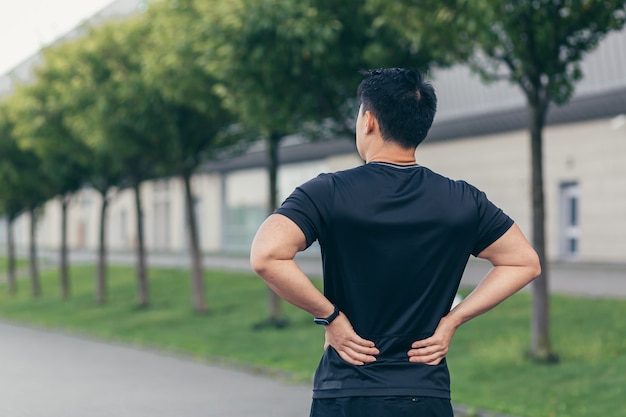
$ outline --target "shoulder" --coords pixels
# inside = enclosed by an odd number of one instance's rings
[[[473,193],[480,193],[479,189],[465,180],[452,178],[437,172],[427,167],[423,166],[422,167],[427,178],[431,181],[439,183],[441,185],[446,185],[452,189],[460,191],[465,191]]]
[[[470,207],[476,207],[488,200],[485,192],[483,192],[480,188],[463,179],[454,179],[436,172],[424,166],[425,174],[428,178],[428,183],[433,187],[440,191],[447,190],[444,194],[451,198],[472,206]]]
[[[348,180],[359,177],[366,173],[362,165],[357,167],[329,173],[322,173],[301,185],[300,188],[304,191],[330,189],[334,188],[337,183],[346,180]]]
[[[298,188],[307,193],[319,191],[332,187],[333,181],[333,177],[337,174],[331,173],[321,173],[315,177],[305,182],[301,185]]]
[[[452,178],[437,172],[436,172],[429,168],[423,167],[424,169],[432,179],[438,179],[439,181],[448,183],[450,186],[460,190],[464,190],[469,191],[473,193],[480,193],[481,191],[475,186],[464,179]]]
[[[322,173],[303,183],[294,190],[291,196],[304,195],[316,205],[322,204],[333,199],[335,186],[334,185],[334,178],[336,174],[332,173]]]

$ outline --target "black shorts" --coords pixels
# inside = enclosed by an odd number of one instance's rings
[[[374,397],[352,397],[313,399],[311,408],[310,417],[454,417],[453,410],[449,399],[429,397],[410,397],[404,396]]]

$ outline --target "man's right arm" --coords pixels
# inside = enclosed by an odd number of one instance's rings
[[[450,342],[457,328],[462,324],[486,312],[523,288],[539,275],[541,271],[539,259],[536,252],[515,223],[506,233],[480,253],[478,257],[489,260],[494,266],[470,295],[469,295],[447,315],[441,320],[434,334],[429,338],[414,342],[408,354],[410,362],[419,362],[434,365],[439,363],[447,353]]]

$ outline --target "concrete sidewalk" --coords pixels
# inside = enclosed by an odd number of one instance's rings
[[[78,337],[0,322],[0,417],[246,417],[250,416],[269,417],[299,417],[307,415],[311,399],[311,387],[307,385],[289,385],[276,380],[245,372],[197,362],[187,359]]]

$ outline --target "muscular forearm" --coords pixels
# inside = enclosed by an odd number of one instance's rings
[[[535,278],[537,273],[536,269],[532,267],[516,266],[494,266],[472,293],[465,298],[461,303],[446,316],[446,321],[452,326],[457,327],[466,322],[488,311],[509,297],[523,288]]]
[[[481,252],[478,256],[491,262],[493,267],[469,296],[446,316],[446,320],[457,327],[463,323],[491,309],[524,287],[540,274],[541,270],[539,259],[535,251],[515,223],[502,237]]]
[[[334,310],[334,306],[311,282],[294,260],[296,254],[307,246],[304,235],[297,225],[282,215],[272,214],[260,227],[251,246],[250,260],[252,269],[280,296],[287,301],[317,317],[328,317]]]
[[[265,260],[262,267],[256,267],[255,272],[266,282],[268,286],[282,298],[294,305],[306,311],[313,316],[318,317],[327,317],[333,312],[334,307],[330,301],[315,287],[307,276],[302,271],[294,260],[274,260]]]

